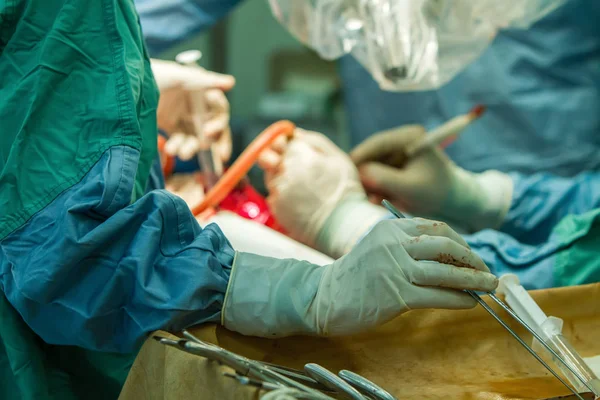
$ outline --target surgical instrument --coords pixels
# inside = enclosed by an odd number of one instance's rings
[[[395,400],[395,397],[374,383],[358,374],[347,370],[341,370],[338,374],[340,378],[357,388],[374,397],[380,400]],[[322,388],[323,384],[312,378],[303,371],[263,361],[258,361],[261,363],[280,373],[307,385],[319,389],[325,392],[336,391],[340,388],[332,389],[328,388],[326,389]],[[202,341],[186,330],[183,330],[183,336],[197,343],[210,346],[210,344]]]
[[[403,219],[406,218],[403,214],[398,211],[389,201],[384,199],[383,201],[382,199],[382,205],[393,215],[397,218],[399,219]]]
[[[516,320],[542,344],[552,355],[568,369],[571,373],[581,381],[586,388],[592,392],[595,392],[593,388],[589,386],[586,380],[565,361],[559,354],[546,343],[541,336],[526,323],[511,309],[493,293],[489,293],[490,298],[491,298],[499,305],[512,317]]]
[[[585,393],[579,393],[579,396],[571,395],[560,396],[551,398],[544,400],[572,400],[576,399],[580,396],[581,397],[582,397],[586,400],[595,400],[596,396],[592,393],[587,392]]]
[[[280,385],[282,388],[289,387],[299,390],[310,395],[314,398],[329,400],[332,398],[311,387],[310,387],[284,375],[261,363],[238,355],[220,347],[202,342],[184,339],[174,340],[157,336],[153,338],[161,343],[195,355],[218,361],[230,367],[242,375],[249,375],[260,380]]]
[[[340,370],[338,376],[356,388],[379,400],[395,400],[397,399],[388,392],[363,376],[347,370]],[[319,384],[303,371],[262,361],[260,362],[285,375],[303,382],[308,385],[319,389],[326,392],[334,390],[326,389],[322,389],[315,384]]]
[[[377,400],[395,400],[397,399],[388,392],[363,376],[347,370],[340,370],[338,376],[356,388],[361,390],[372,396],[377,398]],[[298,375],[303,376],[307,379],[313,381],[305,372],[295,369],[262,361],[260,362],[277,370],[281,370],[280,373],[287,372],[291,378],[298,377]]]
[[[262,400],[266,400],[271,398],[276,399],[284,398],[289,399],[295,399],[299,400],[302,399],[311,400],[316,398],[297,389],[293,389],[272,384],[268,382],[260,381],[236,374],[224,372],[223,376],[235,379],[242,385],[252,386],[269,393],[260,397]]]
[[[307,363],[304,368],[308,375],[326,387],[330,389],[334,390],[344,398],[351,400],[366,400],[363,395],[345,381],[318,364],[312,363]]]
[[[484,302],[478,294],[470,290],[466,290],[488,313],[524,347],[527,351],[555,377],[579,399],[584,400],[574,388],[573,388],[564,380],[528,345],[500,318],[491,307]]]
[[[475,105],[467,114],[456,116],[445,123],[428,133],[423,140],[419,141],[406,149],[406,155],[408,158],[412,158],[422,151],[438,145],[446,146],[462,132],[466,129],[466,127],[481,116],[485,110],[485,106],[481,105]]]
[[[531,296],[520,283],[518,277],[513,274],[505,274],[501,277],[496,293],[504,294],[504,303],[531,328],[543,338],[545,342],[576,370],[580,376],[573,375],[569,369],[565,368],[562,364],[558,365],[571,384],[580,391],[584,388],[581,386],[582,378],[589,384],[596,396],[600,396],[600,380],[594,372],[562,333],[563,325],[563,320],[553,316],[548,317],[542,310]],[[534,346],[538,343],[534,342]]]
[[[353,386],[359,389],[378,400],[397,400],[396,398],[384,389],[365,378],[360,375],[348,370],[341,370],[337,375]]]
[[[316,381],[307,375],[302,371],[262,361],[254,361],[260,363],[265,366],[282,375],[286,376],[306,385],[312,388],[318,389],[322,389],[321,385]],[[186,330],[182,331],[183,336],[192,341],[200,345],[200,346],[211,347],[215,349],[221,349],[218,347],[206,342],[202,341]]]
[[[484,112],[486,108],[482,105],[475,105],[468,113],[454,117],[438,127],[430,131],[421,139],[415,141],[408,144],[404,150],[389,151],[379,155],[375,158],[362,161],[374,161],[398,168],[402,168],[409,160],[415,157],[423,151],[439,146],[445,148],[451,144],[471,123],[479,118]]]
[[[478,294],[471,290],[465,290],[470,295],[507,331],[541,364],[570,391],[581,400],[583,400],[576,389],[569,384],[555,371],[528,345],[514,332]],[[531,333],[559,360],[576,376],[577,376],[588,389],[593,392],[593,391],[581,377],[553,350],[545,343],[541,337],[536,333],[506,305],[491,292],[487,294],[506,311],[518,322]],[[389,201],[383,200],[381,204],[395,216],[399,218],[405,218],[402,213],[395,208]]]
[[[250,378],[249,377],[237,374],[232,374],[224,371],[223,376],[235,379],[241,384],[246,385],[253,386],[265,390],[276,390],[281,387],[278,385],[267,382],[265,382]]]
[[[189,353],[209,359],[214,360],[231,368],[243,375],[253,375],[264,380],[264,376],[259,371],[253,371],[250,364],[246,360],[233,356],[226,351],[221,351],[222,349],[198,343],[192,343],[184,339],[176,340],[155,336],[154,338],[162,344],[180,349]]]
[[[262,361],[257,361],[284,375],[287,375],[293,378],[302,380],[310,383],[315,384],[318,383],[309,377],[302,371],[291,368],[269,363]],[[198,344],[205,346],[209,346],[218,349],[219,347],[206,342],[201,341],[201,340],[186,330],[183,330],[182,333],[184,337]]]
[[[204,115],[201,115],[200,108],[203,103],[200,99],[204,96],[202,89],[194,89],[190,91],[189,97],[192,107],[192,114],[191,119],[194,130],[197,137],[201,142],[201,147],[197,153],[198,160],[204,177],[204,184],[208,190],[213,187],[223,173],[223,164],[214,143],[208,143],[203,131],[203,119]],[[179,64],[192,67],[198,65],[198,62],[202,56],[201,52],[197,50],[189,50],[178,54],[175,59]],[[204,113],[209,111],[204,109]]]

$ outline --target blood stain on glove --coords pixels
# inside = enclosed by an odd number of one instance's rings
[[[475,269],[474,267],[468,264],[458,260],[453,256],[449,254],[444,253],[440,253],[436,258],[435,261],[445,264],[453,265],[457,267]]]
[[[420,231],[421,233],[425,234],[431,230],[431,226],[433,226],[433,230],[435,230],[446,229],[447,225],[447,224],[440,222],[434,222],[430,225],[426,223],[425,223],[416,225],[416,229]],[[425,220],[418,217],[412,219],[416,221],[422,220],[424,222],[426,222],[426,220]]]

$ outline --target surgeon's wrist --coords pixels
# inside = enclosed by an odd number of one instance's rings
[[[221,313],[221,324],[228,329],[246,335],[273,338],[302,334],[314,335],[318,333],[317,320],[314,312],[310,311],[319,288],[322,276],[327,266],[322,267],[308,262],[291,259],[279,259],[240,252],[236,252]]]
[[[502,224],[512,204],[513,182],[509,175],[493,170],[486,171],[482,173],[472,173],[456,167],[452,188],[447,201],[447,211],[466,224],[469,231],[474,232],[484,229],[498,229]]]
[[[335,258],[338,258],[349,252],[360,239],[365,236],[376,223],[390,216],[389,212],[382,207],[370,203],[364,194],[355,194],[347,197],[339,203],[327,219],[319,233],[316,240],[316,247],[321,251]]]

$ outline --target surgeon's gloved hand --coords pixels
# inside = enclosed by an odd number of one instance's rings
[[[269,191],[268,202],[279,223],[285,228],[292,237],[335,258],[347,253],[362,236],[379,220],[390,214],[384,209],[369,203],[358,177],[358,171],[347,155],[322,134],[297,129],[293,138],[288,144],[276,143],[271,151],[266,151],[261,155],[260,164],[265,170],[266,185]]]
[[[438,148],[424,151],[400,165],[390,165],[374,160],[391,160],[390,153],[402,154],[410,144],[423,139],[426,134],[421,126],[405,126],[400,128],[383,132],[370,137],[351,152],[351,158],[359,168],[361,181],[368,193],[376,198],[387,198],[399,208],[412,214],[443,220],[461,226],[472,232],[487,228],[496,228],[500,226],[511,205],[513,185],[511,178],[507,175],[497,171],[488,171],[478,174],[465,171],[457,166]]]
[[[222,311],[222,323],[227,328],[249,336],[278,337],[299,334],[327,336],[358,333],[382,324],[412,309],[436,308],[451,309],[465,309],[475,307],[476,301],[462,289],[490,292],[496,288],[498,281],[478,256],[470,250],[462,238],[444,223],[416,218],[410,219],[382,221],[349,253],[331,264],[322,267],[293,259],[273,259],[245,253],[237,253],[234,263]]]
[[[165,151],[172,156],[177,156],[184,161],[192,158],[202,148],[202,142],[194,130],[191,119],[192,113],[198,111],[202,116],[202,133],[208,141],[215,143],[223,161],[228,161],[232,152],[231,133],[229,123],[230,116],[229,103],[224,93],[235,86],[235,79],[231,76],[208,71],[198,66],[184,66],[171,61],[152,59],[151,64],[153,73],[161,94],[158,110],[158,126],[170,136],[166,144]]]

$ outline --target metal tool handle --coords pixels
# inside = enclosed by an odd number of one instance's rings
[[[507,313],[519,323],[538,340],[539,343],[544,347],[567,369],[591,392],[595,393],[597,395],[596,391],[590,385],[586,379],[581,375],[580,371],[577,371],[547,343],[543,338],[522,319],[507,305],[502,301],[493,293],[489,293],[490,298],[503,308]]]
[[[250,378],[249,377],[237,374],[232,374],[224,371],[223,376],[235,379],[240,383],[244,385],[250,386],[257,387],[264,390],[271,390],[269,391],[280,389],[284,386],[282,386],[268,382],[261,381]]]
[[[383,201],[382,199],[382,205],[391,213],[397,218],[399,219],[403,219],[406,218],[403,214],[392,205],[389,201],[384,199]]]
[[[206,346],[195,342],[185,340],[185,349],[196,349],[200,352],[208,352],[214,354],[214,358],[224,359],[223,363],[231,367],[242,374],[251,376],[261,380],[293,387],[297,389],[323,399],[331,399],[331,398],[316,391],[315,389],[297,381],[273,369],[263,365],[257,361],[251,360],[214,345],[210,345]]]
[[[193,354],[201,356],[206,358],[215,360],[230,367],[240,373],[246,375],[252,373],[249,361],[226,350],[218,347],[208,346],[183,339],[179,341],[181,348]],[[263,378],[261,375],[256,377]]]
[[[232,368],[242,375],[247,375],[268,382],[282,385],[294,388],[306,393],[316,399],[331,400],[333,399],[315,389],[279,373],[268,367],[263,365],[259,362],[251,360],[228,351],[220,347],[203,342],[196,338],[192,340],[183,339],[175,340],[155,336],[154,338],[163,344],[171,346],[183,351],[210,359],[218,361]]]
[[[366,400],[364,396],[353,387],[337,376],[318,364],[310,363],[305,365],[305,370],[310,377],[311,377],[328,388],[336,391],[346,399],[355,400]]]
[[[206,148],[201,148],[197,153],[197,158],[204,176],[204,183],[205,187],[210,189],[215,185],[219,178],[223,173],[223,163],[221,159],[215,143],[202,143],[209,146]],[[197,66],[203,54],[198,50],[187,50],[176,55],[176,60],[179,64],[190,67]],[[207,141],[205,135],[199,133],[204,122],[198,113],[194,112],[192,115],[192,123],[197,135],[203,142]],[[199,106],[196,102],[200,99],[193,97],[192,93],[190,99],[195,107]],[[207,111],[203,110],[204,114]]]
[[[306,375],[303,371],[262,361],[253,361],[259,363],[280,374],[296,380],[301,383],[312,388],[322,389],[322,385],[317,382],[313,379]],[[211,347],[217,349],[221,349],[219,347],[207,342],[204,342],[186,330],[183,330],[183,336],[197,344],[206,346],[207,347]]]
[[[397,400],[397,398],[392,395],[388,392],[379,386],[367,379],[351,371],[347,370],[341,370],[338,374],[341,378],[355,387],[362,390],[368,394],[380,400]]]
[[[575,388],[571,387],[565,380],[561,378],[559,374],[550,367],[539,355],[516,334],[495,312],[478,294],[470,290],[465,291],[470,294],[498,323],[534,357],[542,365],[558,380],[580,400],[584,400]]]

